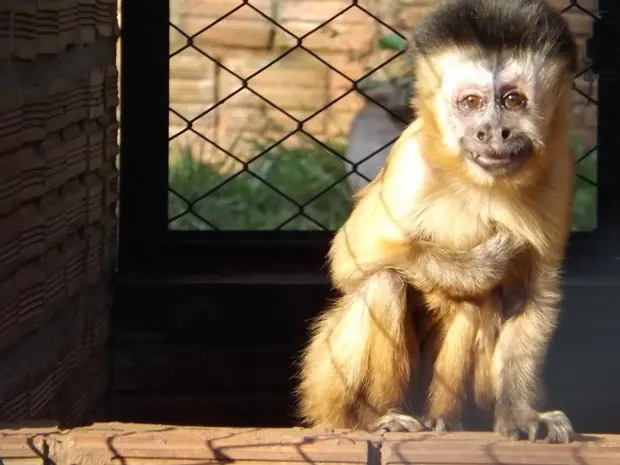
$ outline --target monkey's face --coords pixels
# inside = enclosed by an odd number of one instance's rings
[[[534,58],[501,60],[485,58],[474,59],[460,54],[448,54],[438,61],[436,69],[440,67],[438,90],[435,99],[435,110],[444,144],[457,156],[463,159],[472,173],[487,178],[504,177],[517,174],[529,160],[537,155],[537,150],[543,146],[544,124],[547,120],[543,107],[546,100],[542,94],[548,91],[551,75]]]
[[[500,89],[473,87],[469,86],[454,95],[452,106],[452,121],[459,139],[459,144],[464,157],[489,173],[510,173],[522,166],[532,155],[534,148],[532,136],[522,122],[526,117],[528,98],[521,88],[510,85]]]

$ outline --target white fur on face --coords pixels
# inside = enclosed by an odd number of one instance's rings
[[[494,78],[493,73],[484,67],[482,63],[473,62],[465,57],[460,51],[446,53],[437,61],[439,73],[441,77],[439,90],[436,101],[435,109],[444,139],[444,144],[455,153],[460,152],[459,134],[447,125],[452,119],[452,111],[453,103],[459,94],[468,90],[476,90],[481,91],[493,88]]]
[[[515,57],[501,65],[498,69],[481,60],[472,60],[465,50],[454,49],[443,54],[433,60],[433,66],[437,74],[438,89],[435,98],[435,110],[443,137],[443,143],[456,154],[460,152],[459,139],[461,135],[458,127],[452,127],[454,103],[461,97],[469,91],[474,91],[483,95],[492,101],[494,96],[510,89],[517,89],[527,97],[529,104],[529,117],[523,119],[521,128],[534,136],[539,133],[537,112],[540,90],[545,86],[546,73],[541,73],[544,69],[544,56],[537,54],[525,57]]]
[[[472,61],[465,51],[457,49],[445,53],[433,61],[439,75],[441,84],[439,93],[445,97],[453,98],[460,92],[470,89],[497,91],[505,87],[515,87],[524,92],[530,101],[536,101],[539,87],[543,84],[545,78],[544,73],[540,74],[544,65],[544,57],[538,54],[534,54],[527,57],[516,57],[502,64],[498,69],[494,69],[486,63],[481,60]]]
[[[440,64],[443,78],[441,82],[441,94],[448,98],[453,99],[456,95],[468,90],[481,89],[479,90],[490,89],[493,87],[495,79],[493,74],[483,63],[479,62],[471,61],[458,52],[447,53],[441,60]]]

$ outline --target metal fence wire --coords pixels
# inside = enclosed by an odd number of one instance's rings
[[[238,5],[193,34],[188,34],[171,21],[169,26],[184,39],[185,43],[170,54],[170,59],[186,50],[191,49],[238,79],[241,83],[238,88],[203,111],[190,118],[169,107],[170,112],[182,121],[185,127],[168,138],[170,143],[183,134],[190,133],[216,148],[243,168],[212,185],[204,185],[204,191],[190,197],[170,182],[168,186],[170,197],[183,207],[169,212],[169,228],[181,217],[191,216],[196,220],[192,229],[215,230],[230,229],[217,224],[204,211],[200,212],[196,207],[203,200],[216,193],[244,173],[268,188],[295,207],[294,212],[268,229],[279,230],[290,229],[295,219],[304,218],[306,227],[297,229],[335,230],[340,224],[327,224],[312,216],[308,206],[355,173],[367,181],[371,180],[358,167],[392,144],[397,139],[392,139],[360,160],[351,160],[311,133],[306,126],[309,121],[352,93],[359,92],[366,99],[381,108],[396,120],[407,123],[403,116],[366,92],[361,84],[364,80],[406,53],[406,50],[395,51],[393,55],[354,80],[303,43],[313,34],[323,28],[329,27],[330,23],[350,11],[359,10],[404,41],[409,40],[395,28],[385,22],[355,0],[316,27],[301,35],[295,34],[253,4],[251,0],[241,0]],[[253,88],[253,79],[296,50],[303,50],[330,70],[350,83],[350,88],[321,107],[302,118],[295,116]],[[222,146],[211,135],[202,133],[195,127],[198,120],[212,112],[244,90],[249,92],[266,105],[282,113],[295,123],[295,128],[285,133],[250,157],[243,158]],[[250,9],[294,41],[294,45],[281,53],[265,65],[245,77],[219,61],[213,54],[197,45],[197,39],[208,30],[221,23],[242,9]],[[252,170],[250,165],[296,134],[302,134],[331,154],[347,166],[346,172],[301,201]],[[574,91],[586,100],[586,105],[597,105],[595,94],[596,83],[592,63],[584,58],[582,68],[575,77]],[[586,0],[570,0],[561,10],[563,14],[571,11],[585,15],[586,19],[595,21],[599,18],[592,5],[584,6]],[[596,189],[596,171],[588,173],[578,172],[578,180],[583,186]],[[591,147],[581,147],[576,162],[580,165],[590,158],[596,156],[597,144]],[[236,205],[240,213],[250,206]],[[585,82],[586,86],[578,86],[577,81]],[[595,203],[588,208],[595,210]]]

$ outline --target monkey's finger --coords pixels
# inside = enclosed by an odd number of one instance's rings
[[[549,432],[546,439],[546,442],[551,443],[566,443],[571,442],[572,438],[572,430],[564,425],[554,425],[549,427]]]
[[[434,428],[435,432],[447,432],[448,429],[445,421],[441,418],[439,418],[436,423]]]
[[[385,415],[375,422],[375,423],[370,429],[375,432],[418,432],[422,430],[422,426],[419,421],[412,417],[411,416],[394,412],[390,412]]]
[[[538,421],[537,421],[530,423],[528,427],[528,437],[529,441],[533,442],[536,441],[538,435],[539,429],[539,425],[540,425]]]
[[[512,440],[517,440],[521,439],[521,431],[519,427],[512,421],[508,424],[506,422],[502,421],[495,427],[495,431],[500,434],[500,435]]]
[[[573,433],[572,425],[569,419],[562,411],[556,410],[557,411],[544,412],[540,413],[539,416],[540,420],[544,422],[547,426],[548,432],[546,441],[550,443],[566,443],[571,442]]]

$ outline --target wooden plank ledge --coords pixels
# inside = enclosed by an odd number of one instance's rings
[[[490,465],[620,465],[620,435],[578,435],[573,443],[562,445],[503,439],[492,433],[476,433],[468,432],[403,434],[399,433],[375,434],[346,430],[332,430],[289,428],[280,429],[191,427],[118,423],[97,423],[87,427],[71,429],[61,429],[51,424],[0,426],[0,463],[7,465],[142,465],[150,464],[167,465],[245,464],[252,465],[305,463],[338,465],[343,464],[385,465],[412,464],[460,465],[465,464]]]

